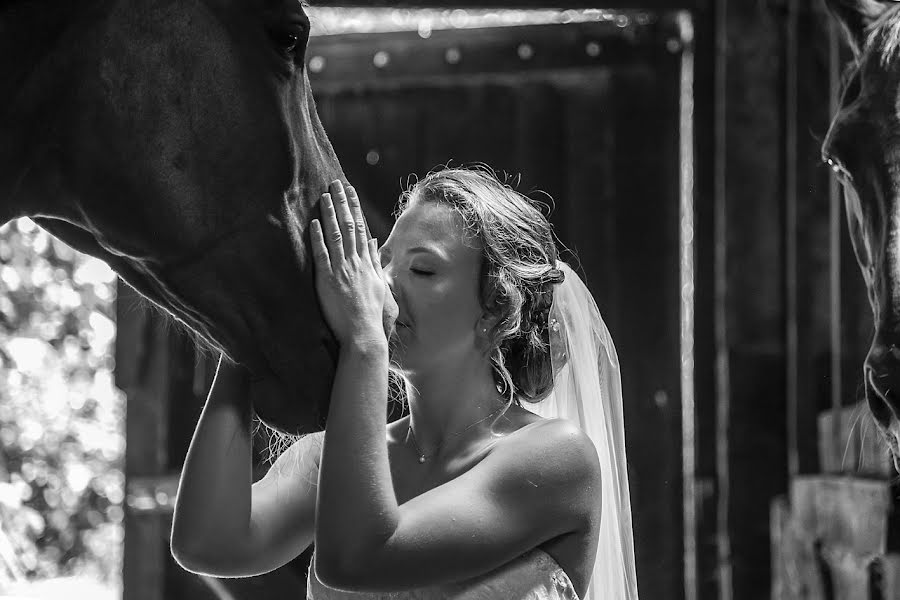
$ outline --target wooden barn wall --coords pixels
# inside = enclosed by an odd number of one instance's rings
[[[833,404],[848,405],[858,401],[861,367],[869,342],[871,320],[862,282],[849,242],[842,203],[828,169],[820,161],[820,145],[828,129],[842,53],[822,3],[781,2],[759,3],[722,0],[716,3],[714,164],[715,212],[715,292],[717,512],[717,579],[721,598],[758,598],[770,594],[769,506],[774,497],[786,491],[790,476],[819,472],[817,416]]]
[[[842,203],[827,168],[820,163],[818,147],[825,134],[836,93],[836,80],[845,55],[819,1],[668,0],[616,1],[621,8],[689,9],[695,32],[694,144],[695,344],[695,477],[686,483],[696,496],[696,521],[683,525],[680,506],[657,506],[663,528],[657,535],[662,554],[683,553],[684,560],[664,568],[662,577],[646,570],[640,584],[645,598],[766,598],[770,579],[768,508],[773,497],[786,491],[789,476],[819,471],[815,417],[830,405],[851,405],[860,398],[861,366],[871,335],[871,318],[861,278],[848,239]],[[148,319],[123,292],[119,315],[117,382],[128,394],[128,467],[129,505],[126,509],[125,598],[212,598],[215,584],[183,573],[170,559],[166,540],[172,489],[210,379],[210,358],[201,359],[198,372],[183,373],[185,361],[193,361],[187,341],[179,338],[156,317]],[[617,193],[586,177],[576,181],[557,166],[545,164],[531,147],[559,148],[562,132],[517,112],[527,127],[515,158],[520,170],[542,180],[555,197],[594,192],[607,197]],[[368,110],[397,131],[397,144],[429,144],[418,138],[412,115],[387,103],[373,103]],[[400,170],[372,169],[362,155],[340,155],[362,184],[398,190]],[[632,100],[616,96],[614,86],[564,99],[573,107],[613,101],[621,110],[640,110],[643,102],[652,102],[652,88]],[[442,107],[474,97],[501,120],[517,101],[490,85],[474,95],[436,98]],[[607,234],[636,239],[591,268],[607,270],[641,258],[640,241],[656,242],[624,228]],[[545,85],[534,83],[516,91],[535,112],[558,110],[564,98]],[[289,597],[302,585],[295,573],[268,583],[243,583],[265,597]],[[628,289],[602,309],[612,315],[645,309],[638,292]],[[676,440],[680,434],[679,414],[671,408],[639,415],[667,429]],[[617,162],[584,160],[571,168],[595,174],[621,168]],[[503,150],[486,130],[484,152],[471,158],[502,162]],[[611,126],[584,108],[567,128]],[[677,381],[648,382],[641,395],[674,388],[668,400],[679,400]],[[660,456],[659,471],[680,476],[679,456]],[[649,325],[621,344],[657,344]],[[632,229],[641,217],[639,202],[620,208]],[[412,170],[419,171],[445,159],[432,149]],[[452,117],[435,125],[448,137],[461,135]],[[642,198],[652,181],[632,181],[633,198]],[[342,100],[335,96],[321,104],[324,121]],[[462,5],[510,6],[497,1]],[[559,212],[577,228],[579,218]],[[335,145],[359,143],[335,138]],[[672,274],[652,273],[661,281]],[[390,165],[390,152],[379,157]]]

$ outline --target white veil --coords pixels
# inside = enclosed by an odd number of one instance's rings
[[[560,417],[573,421],[591,438],[597,450],[602,470],[602,513],[598,549],[590,584],[583,600],[638,600],[634,553],[631,510],[625,450],[623,407],[620,370],[616,352],[611,336],[587,287],[574,271],[563,261],[558,261],[557,266],[565,275],[564,281],[556,286],[548,321],[554,383],[553,392],[541,402],[527,406],[532,412],[547,418]]]

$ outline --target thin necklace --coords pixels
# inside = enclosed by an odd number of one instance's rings
[[[497,414],[503,407],[502,405],[495,411],[483,418],[473,423],[467,427],[457,432],[447,436],[438,444],[430,456],[426,456],[426,454],[422,452],[417,443],[411,423],[411,414],[409,423],[408,436],[411,434],[413,442],[419,456],[418,461],[420,464],[425,462],[427,458],[434,457],[446,441],[451,438],[459,435],[470,429],[480,423]]]

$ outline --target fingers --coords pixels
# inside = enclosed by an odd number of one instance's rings
[[[342,236],[344,256],[351,256],[357,252],[356,223],[356,219],[349,205],[348,198],[343,186],[340,181],[336,180],[330,184],[329,189],[331,196],[334,201],[335,213],[340,232]],[[364,245],[361,249],[365,249]]]
[[[320,231],[324,237],[326,248],[332,267],[335,267],[344,260],[343,237],[336,218],[334,206],[330,194],[326,193],[321,196],[321,212],[322,218]]]
[[[371,261],[377,273],[383,278],[381,263],[379,254],[378,249],[378,243],[377,239],[370,239],[367,244]]]
[[[328,249],[324,237],[321,223],[318,219],[314,219],[311,223],[310,228],[310,239],[313,257],[316,270],[330,272],[331,268]]]
[[[356,247],[362,257],[368,253],[371,256],[369,245],[370,238],[365,218],[362,211],[360,201],[354,187],[349,185],[345,188],[349,206],[355,222]]]

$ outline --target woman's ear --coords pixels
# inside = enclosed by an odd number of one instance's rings
[[[487,311],[483,312],[476,325],[476,332],[479,337],[487,338],[488,334],[493,330],[499,320],[499,316]]]

